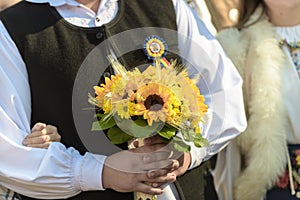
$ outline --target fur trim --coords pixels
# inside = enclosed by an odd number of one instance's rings
[[[280,49],[271,25],[265,17],[255,24],[245,29],[238,34],[238,30],[234,29],[225,30],[219,38],[220,42],[226,50],[244,79],[244,91],[245,103],[248,119],[248,128],[236,139],[238,143],[245,160],[245,168],[235,182],[234,191],[234,196],[236,200],[260,200],[265,194],[268,189],[273,186],[286,167],[287,160],[285,152],[286,144],[285,124],[286,112],[283,101],[283,95],[281,89],[281,69],[284,59],[283,51]],[[231,38],[228,34],[232,34]]]

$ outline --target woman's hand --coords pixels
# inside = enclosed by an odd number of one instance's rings
[[[22,143],[23,143],[24,146],[39,148],[48,148],[52,141],[53,142],[60,142],[61,138],[61,137],[58,132],[56,127],[51,125],[47,125],[43,123],[36,123],[32,129],[30,134],[26,136]]]

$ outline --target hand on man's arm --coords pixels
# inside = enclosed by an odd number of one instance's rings
[[[25,146],[37,148],[48,148],[52,141],[53,142],[60,142],[61,138],[61,137],[56,127],[51,125],[47,125],[43,123],[36,123],[33,127],[30,134],[26,136],[22,143]]]

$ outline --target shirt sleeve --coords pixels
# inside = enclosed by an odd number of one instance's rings
[[[177,17],[179,48],[181,56],[184,60],[191,74],[200,74],[200,80],[198,85],[205,98],[205,102],[209,108],[203,127],[203,136],[208,139],[209,147],[198,148],[191,144],[191,163],[190,168],[200,165],[202,161],[206,160],[223,149],[231,140],[245,130],[247,124],[244,109],[242,90],[242,80],[237,70],[229,58],[228,58],[218,42],[205,26],[201,20],[197,17],[195,13],[190,11],[190,7],[182,0],[173,0],[174,6]]]
[[[105,156],[95,155],[88,153],[82,156],[73,148],[67,148],[60,143],[56,142],[52,143],[48,149],[30,148],[22,145],[22,140],[30,131],[30,120],[31,108],[30,91],[26,69],[25,65],[15,45],[0,20],[0,120],[0,184],[14,191],[27,196],[46,199],[67,198],[86,190],[103,190],[101,175]]]

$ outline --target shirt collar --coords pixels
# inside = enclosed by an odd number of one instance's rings
[[[61,6],[66,4],[72,6],[78,6],[81,4],[75,0],[26,0],[26,1],[34,3],[48,3],[52,6],[55,7]],[[107,0],[104,2],[108,3],[118,1],[116,0]],[[101,2],[102,4],[102,1]]]
[[[75,6],[79,6],[80,4],[80,3],[74,0],[26,0],[26,1],[34,3],[49,3],[50,5],[51,6],[56,7],[61,6],[66,4],[68,5]]]

